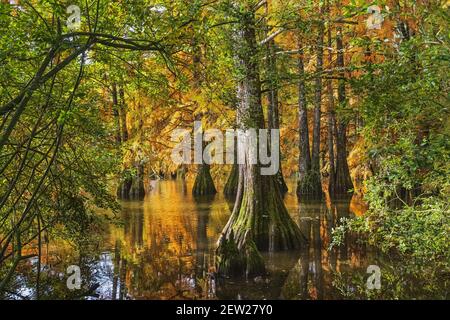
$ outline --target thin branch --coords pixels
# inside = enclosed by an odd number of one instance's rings
[[[286,31],[286,29],[282,28],[278,30],[273,33],[263,40],[259,42],[259,45],[263,45],[272,40],[277,36],[282,33]]]

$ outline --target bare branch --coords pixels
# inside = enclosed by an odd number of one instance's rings
[[[259,45],[263,45],[272,40],[277,36],[287,30],[283,28],[280,29],[276,31],[260,42]]]

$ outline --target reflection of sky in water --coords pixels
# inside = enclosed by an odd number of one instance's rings
[[[45,297],[44,292],[52,298],[123,299],[207,299],[216,298],[239,299],[325,299],[350,298],[344,294],[356,294],[358,287],[365,285],[366,267],[370,264],[384,264],[380,256],[357,244],[356,239],[346,239],[343,247],[331,251],[327,250],[331,237],[331,231],[342,217],[351,217],[353,213],[360,214],[358,203],[340,200],[333,203],[316,202],[312,201],[299,203],[295,194],[291,192],[284,197],[286,205],[293,218],[309,241],[309,246],[299,251],[263,253],[269,275],[246,280],[230,280],[216,279],[214,273],[214,248],[219,235],[227,221],[233,204],[226,201],[222,194],[218,194],[212,199],[194,199],[191,194],[192,185],[176,181],[152,181],[152,190],[144,201],[125,201],[121,212],[122,224],[118,226],[112,225],[94,249],[80,250],[82,257],[67,246],[52,246],[49,253],[61,262],[50,266],[42,262],[42,273],[49,271],[51,281],[46,285],[42,285],[41,296]],[[64,272],[70,264],[80,264],[83,282],[82,297],[79,291],[69,291],[65,285],[67,277]],[[34,297],[35,291],[34,282],[19,273],[16,279],[20,285],[19,296],[8,296],[9,298]],[[34,259],[28,262],[35,272],[38,260]],[[294,190],[293,184],[289,190]]]
[[[96,279],[98,282],[99,286],[96,291],[100,299],[112,299],[112,291],[114,268],[112,256],[110,252],[105,252],[100,255],[99,260],[96,266]]]

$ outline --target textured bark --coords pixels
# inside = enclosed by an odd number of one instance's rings
[[[299,178],[297,188],[297,194],[300,196],[306,193],[309,188],[307,183],[307,176],[311,169],[311,163],[310,148],[309,137],[308,118],[306,94],[304,63],[304,53],[302,48],[302,44],[299,40],[299,45],[298,72],[300,80],[298,86],[299,123]]]
[[[335,195],[341,195],[348,194],[349,190],[353,189],[353,184],[351,180],[347,158],[347,132],[347,121],[344,116],[341,115],[337,121],[336,130],[336,166],[335,181],[336,179]],[[338,26],[337,29],[336,41],[337,51],[337,66],[340,71],[340,79],[338,85],[338,101],[341,108],[344,109],[347,103],[346,98],[345,75],[344,66],[345,68],[344,57],[344,51],[342,35],[342,27]]]
[[[220,237],[216,254],[216,265],[218,274],[232,276],[251,276],[265,274],[264,262],[258,250],[277,250],[298,249],[303,243],[304,239],[298,227],[290,217],[284,204],[274,176],[261,176],[260,171],[260,164],[251,164],[248,160],[250,156],[250,150],[245,150],[247,163],[239,165],[239,183],[235,205],[231,216]],[[255,18],[254,13],[247,11],[240,14],[239,18],[240,22],[236,27],[233,40],[236,46],[236,62],[241,75],[238,86],[238,116],[240,128],[244,129],[253,128],[258,129],[264,127],[264,120],[261,102],[261,87],[258,66],[255,58],[256,54]]]

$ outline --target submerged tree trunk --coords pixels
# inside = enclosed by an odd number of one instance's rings
[[[144,159],[142,150],[131,150],[127,148],[133,157],[134,155],[134,161],[125,163],[124,161],[120,179],[116,194],[119,199],[143,199],[145,195],[145,189],[144,185],[145,171]],[[144,140],[143,133],[143,127],[144,123],[141,102],[139,96],[137,102],[138,122],[137,126],[131,126],[129,131],[127,120],[127,104],[125,98],[125,91],[124,87],[125,83],[122,78],[119,84],[113,83],[112,94],[113,92],[113,102],[117,107],[117,116],[119,125],[117,133],[122,143],[126,143],[131,138],[137,138],[137,145],[142,145]],[[140,82],[138,79],[138,93],[140,90]],[[141,64],[139,60],[138,68],[139,70]]]
[[[210,166],[207,164],[200,164],[202,165],[198,165],[198,170],[194,184],[193,189],[193,195],[197,196],[212,195],[217,193],[213,180],[210,173]]]
[[[314,108],[313,131],[312,156],[311,157],[311,171],[313,194],[311,195],[315,198],[322,198],[323,194],[321,182],[320,167],[320,151],[321,129],[321,113],[322,91],[322,80],[323,64],[324,24],[321,20],[318,27],[318,37],[316,45],[316,66],[315,89]]]
[[[210,173],[210,165],[204,163],[204,159],[202,157],[202,163],[198,165],[197,173],[193,188],[193,195],[195,196],[212,195],[217,193],[213,180]],[[196,39],[195,38],[192,45],[194,54],[193,55],[193,86],[194,90],[199,91],[201,84],[201,76],[200,72],[201,64],[201,51]],[[196,116],[196,121],[200,121],[202,116],[203,115]]]
[[[335,116],[335,111],[334,94],[333,83],[331,77],[327,81],[328,101],[327,124],[327,139],[329,162],[329,179],[328,188],[329,194],[335,194],[336,187],[335,172],[335,162],[334,139],[336,123]],[[332,61],[332,41],[331,26],[328,26],[328,67],[331,71],[333,62]]]
[[[219,239],[216,257],[216,266],[219,274],[230,276],[248,276],[264,274],[265,270],[264,262],[258,250],[275,250],[298,249],[302,244],[304,239],[298,227],[290,217],[284,204],[276,181],[274,176],[265,176],[260,173],[261,165],[250,163],[251,153],[251,148],[242,149],[245,155],[245,164],[239,164],[239,185],[235,204],[233,212]],[[264,120],[261,102],[261,91],[258,65],[255,58],[257,54],[255,28],[255,15],[242,5],[239,15],[240,22],[234,35],[236,59],[240,74],[238,89],[238,116],[240,128],[245,130],[251,128],[258,129],[264,127]]]
[[[306,94],[304,62],[304,54],[301,41],[299,44],[299,50],[298,71],[300,80],[299,81],[298,89],[299,119],[299,172],[297,188],[297,196],[304,198],[321,198],[323,194],[320,179],[320,169],[313,168],[310,149],[309,135],[308,116]],[[319,152],[320,150],[320,105],[318,115],[315,114],[314,121],[315,119],[314,127],[319,135],[319,141],[317,138],[313,140],[319,143]],[[315,161],[319,161],[319,154],[316,153]],[[317,82],[316,85],[316,101],[318,97],[317,94]],[[321,98],[321,87],[320,89],[320,100]],[[319,119],[319,123],[315,121]]]
[[[114,82],[113,89],[113,102],[118,105],[118,124],[119,122],[118,135],[122,143],[126,143],[128,140],[128,131],[126,119],[126,111],[125,107],[124,90],[122,85],[118,91],[117,86]],[[131,170],[129,168],[125,168],[122,172],[118,188],[117,189],[117,197],[120,199],[129,199],[132,186],[133,182]],[[120,102],[118,101],[120,96]]]
[[[336,185],[334,195],[341,195],[348,194],[353,188],[353,184],[351,180],[347,158],[347,121],[343,115],[340,115],[336,126],[336,170],[335,177]],[[344,69],[345,65],[344,60],[344,52],[342,34],[342,27],[338,26],[337,29],[336,41],[337,51],[337,65],[340,75],[338,86],[338,101],[341,109],[345,109],[347,103],[346,98],[345,77],[345,73]]]

